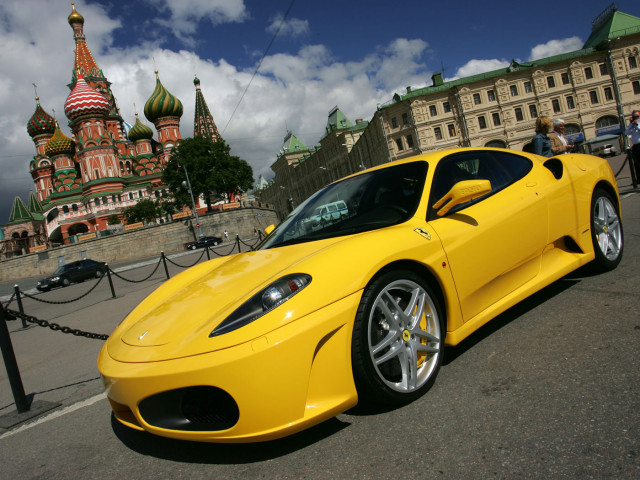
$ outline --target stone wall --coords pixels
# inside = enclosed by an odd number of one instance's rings
[[[161,251],[168,253],[184,250],[184,243],[194,240],[193,234],[182,219],[169,224],[154,224],[138,229],[120,233],[111,236],[87,240],[75,244],[62,246],[40,252],[28,254],[0,261],[0,281],[15,281],[22,278],[48,276],[62,263],[67,263],[85,258],[112,263],[159,256]],[[258,240],[253,228],[264,230],[269,225],[278,223],[275,211],[256,207],[250,207],[199,216],[203,234],[222,237],[225,230],[229,233],[229,242],[234,242],[236,234],[248,243]]]

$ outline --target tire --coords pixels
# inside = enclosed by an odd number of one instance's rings
[[[401,405],[411,402],[423,395],[433,385],[439,369],[443,353],[445,329],[444,319],[439,302],[430,286],[416,273],[406,270],[394,270],[386,273],[375,279],[365,290],[356,315],[352,340],[352,367],[359,399],[367,402]]]
[[[591,203],[591,234],[595,257],[593,264],[594,269],[599,272],[605,272],[614,269],[620,262],[622,257],[624,244],[623,235],[623,229],[616,200],[607,191],[600,188],[596,188],[593,193]]]
[[[217,240],[216,242],[215,240],[213,243],[214,246],[217,246],[218,244]]]
[[[190,250],[195,250],[197,249],[196,245],[192,245],[190,246],[189,247]]]
[[[69,286],[70,284],[70,280],[68,278],[64,278],[62,281],[62,286],[65,287]]]
[[[102,277],[103,276],[105,272],[103,270],[99,269],[97,271],[96,269],[95,277],[98,278]]]

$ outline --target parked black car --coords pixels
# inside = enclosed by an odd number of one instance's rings
[[[222,238],[213,236],[203,236],[197,241],[186,244],[186,249],[190,250],[194,250],[198,248],[203,248],[207,246],[216,246],[222,243]]]
[[[90,278],[97,278],[103,276],[106,272],[107,267],[105,262],[99,262],[89,259],[74,262],[61,266],[50,276],[39,280],[36,288],[41,291],[47,291],[54,287],[63,286],[67,286],[72,282],[80,282]]]

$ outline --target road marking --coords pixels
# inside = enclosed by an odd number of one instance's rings
[[[90,398],[72,405],[61,410],[55,411],[31,423],[26,424],[14,430],[11,430],[4,434],[0,435],[0,439],[5,438],[32,428],[39,425],[55,419],[85,407],[92,405],[101,400],[106,398],[106,393],[101,393]]]

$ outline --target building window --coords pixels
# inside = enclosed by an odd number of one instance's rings
[[[601,76],[605,76],[609,75],[608,69],[606,63],[600,63],[599,66]]]
[[[448,102],[443,102],[443,109],[444,113],[449,113],[451,110],[450,103]]]
[[[117,196],[113,195],[111,196],[112,202],[113,203],[117,202],[116,201],[116,197]]]
[[[442,140],[442,132],[440,127],[435,127],[434,130],[435,139],[438,140]]]
[[[76,212],[78,211],[78,207],[77,204],[73,203],[75,204],[71,204],[73,205],[71,206],[73,211]]]
[[[575,109],[575,105],[573,96],[567,96],[566,99],[568,109],[571,109],[569,110]]]
[[[479,93],[474,93],[473,96],[474,104],[476,105],[481,104],[481,98]]]
[[[397,147],[398,151],[402,151],[403,149],[403,143],[401,138],[395,139]]]
[[[553,99],[552,102],[552,108],[554,113],[560,113],[561,109],[560,108],[559,100],[557,99]]]
[[[397,128],[398,126],[397,120],[396,117],[392,117],[391,122],[393,128]]]
[[[516,119],[518,121],[522,121],[523,119],[523,115],[522,110],[520,107],[516,107],[514,110]]]
[[[494,90],[488,90],[487,93],[488,100],[491,102],[495,101],[495,94]]]
[[[593,75],[591,67],[587,67],[584,69],[585,77],[588,80],[593,78]]]
[[[100,198],[98,197],[97,196],[94,200],[94,202],[95,206],[99,206],[100,204]]]
[[[534,104],[530,104],[529,107],[530,114],[531,118],[536,118],[538,117],[537,106]]]
[[[487,127],[486,120],[484,116],[479,116],[478,118],[478,122],[480,129],[486,129]]]
[[[590,90],[589,93],[591,104],[598,104],[599,102],[597,92],[594,90]]]
[[[435,105],[431,105],[429,108],[430,114],[432,117],[437,116],[437,110]]]
[[[494,126],[499,126],[501,125],[501,121],[500,117],[498,113],[493,113],[492,116],[492,118]]]
[[[633,90],[634,94],[638,95],[639,93],[640,95],[640,82],[638,81],[634,81],[633,83],[632,81]]]
[[[102,200],[103,204],[106,204],[104,205],[108,204],[108,199],[105,195],[103,198],[102,196]]]
[[[413,148],[414,145],[412,135],[407,135],[406,139],[408,147],[409,148]]]
[[[605,99],[608,101],[613,101],[614,98],[613,97],[612,88],[610,87],[605,87],[604,89]]]
[[[636,69],[637,67],[637,61],[635,56],[632,55],[628,57],[629,67],[631,69]]]
[[[568,73],[561,73],[561,80],[563,85],[569,84],[569,77]]]
[[[525,93],[531,93],[532,91],[532,85],[530,81],[525,81],[524,84]]]
[[[402,120],[404,125],[407,125],[409,122],[408,115],[407,113],[403,113],[402,116]]]
[[[449,136],[452,137],[456,136],[456,132],[454,124],[449,124],[448,127]]]
[[[518,92],[517,85],[511,85],[510,88],[510,92],[512,97],[518,96]]]
[[[547,79],[547,83],[549,88],[554,88],[555,86],[555,80],[553,76],[548,76]]]
[[[66,205],[65,205],[62,207],[63,213],[69,213],[69,207]]]

